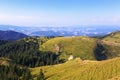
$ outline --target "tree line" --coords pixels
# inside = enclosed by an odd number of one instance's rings
[[[2,65],[0,65],[0,80],[28,80],[32,79],[32,76],[29,69],[26,67],[21,67],[14,64],[8,66]]]
[[[62,62],[64,61],[59,59],[59,55],[56,54],[52,52],[46,51],[48,52],[39,51],[39,47],[40,47],[38,43],[37,39],[33,38],[35,39],[30,38],[33,39],[28,41],[24,40],[21,40],[13,42],[9,42],[5,44],[0,46],[0,57],[6,57],[10,59],[11,59],[17,63],[15,64],[19,64],[24,66],[33,67],[48,65],[50,65],[57,64]]]
[[[13,64],[9,64],[9,66],[5,65],[1,65],[0,63],[0,80],[33,80],[34,78],[34,76],[32,76],[30,71],[29,68],[30,67],[36,67],[40,66],[51,65],[60,63],[64,62],[64,60],[60,60],[58,55],[52,52],[46,51],[44,52],[39,50],[40,46],[41,45],[49,39],[50,38],[42,38],[44,37],[37,39],[38,38],[34,38],[28,37],[30,38],[24,38],[24,39],[12,42],[4,41],[5,40],[0,40],[0,57],[4,57],[10,59],[15,63]],[[40,70],[40,72],[38,76],[37,75],[37,80],[44,80],[46,79],[42,70]]]

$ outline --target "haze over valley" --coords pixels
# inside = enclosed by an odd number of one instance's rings
[[[49,27],[45,26],[47,27],[42,26],[44,27],[24,27],[20,26],[4,25],[0,25],[0,30],[5,30],[3,31],[9,30],[18,32],[23,33],[30,36],[102,36],[110,33],[115,31],[119,31],[120,30],[120,26],[116,26],[114,25],[115,26],[103,25],[99,25],[83,26],[65,26],[57,27],[53,27],[47,26]]]

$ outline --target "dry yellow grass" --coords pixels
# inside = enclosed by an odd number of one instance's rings
[[[116,76],[119,76],[120,74],[120,58],[118,58],[102,61],[91,61],[87,60],[83,61],[78,58],[75,59],[70,61],[67,61],[66,63],[55,65],[39,67],[33,68],[31,69],[32,75],[36,76],[37,75],[38,75],[40,69],[43,69],[45,75],[47,79],[48,80],[108,80],[106,79],[110,80],[108,79],[112,80],[114,79],[116,80]]]
[[[0,65],[7,65],[7,66],[12,63],[13,63],[10,59],[6,58],[0,57]]]

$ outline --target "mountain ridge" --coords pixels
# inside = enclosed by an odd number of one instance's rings
[[[13,41],[17,40],[27,37],[28,37],[28,36],[22,33],[21,33],[14,31],[10,30],[4,31],[0,30],[0,40],[2,40]]]
[[[120,26],[111,25],[113,26],[107,25],[98,25],[82,26],[63,26],[59,27],[55,26],[57,27],[47,26],[33,27],[35,26],[31,27],[28,26],[24,27],[26,26],[22,26],[6,25],[0,25],[0,30],[12,30],[26,34],[30,36],[99,36],[97,35],[102,36],[104,35],[112,32],[118,30],[120,30]]]

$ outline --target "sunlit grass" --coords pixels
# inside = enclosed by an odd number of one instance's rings
[[[49,40],[41,46],[40,45],[40,50],[45,51],[49,51],[56,52],[56,49],[57,47],[60,48],[60,53],[64,55],[61,55],[61,58],[65,58],[65,59],[69,57],[69,55],[73,55],[75,57],[79,57],[83,59],[93,59],[91,60],[95,59],[94,54],[94,49],[96,45],[96,39],[91,38],[87,37],[82,37],[83,36],[79,37],[59,37],[52,39]]]
[[[47,79],[48,80],[102,80],[113,79],[115,77],[120,75],[120,58],[110,59],[112,60],[100,61],[81,61],[78,57],[77,59],[69,61],[66,62],[66,63],[50,66],[41,67],[33,68],[31,69],[32,73],[32,75],[38,75],[40,68],[43,69],[45,75]]]
[[[112,34],[111,34],[103,39],[106,41],[118,43],[120,43],[120,32],[116,32]]]

